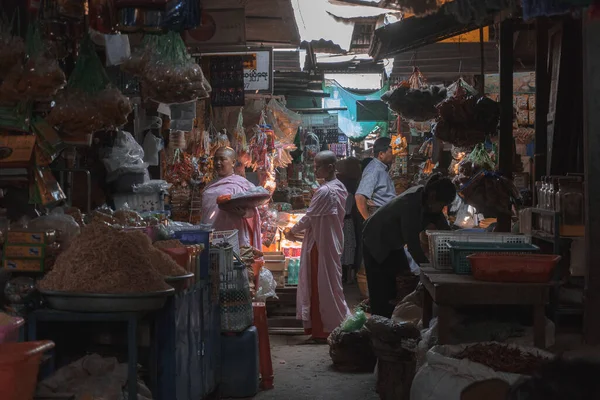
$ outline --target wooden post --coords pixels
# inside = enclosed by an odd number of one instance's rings
[[[547,118],[549,103],[550,78],[548,75],[548,34],[549,25],[545,18],[539,18],[536,22],[536,56],[535,63],[536,98],[535,121],[535,144],[534,167],[534,180],[539,181],[541,177],[546,175],[547,133]]]
[[[513,82],[514,46],[513,41],[514,33],[513,20],[504,20],[500,26],[500,67],[500,100],[501,104],[499,144],[498,167],[500,173],[508,179],[513,180],[513,175],[514,142],[513,135]],[[497,231],[502,232],[511,232],[511,219],[510,215],[504,214],[498,215]]]
[[[600,258],[600,204],[600,158],[598,154],[600,147],[600,96],[600,54],[598,50],[600,46],[600,19],[591,17],[586,13],[583,24],[583,50],[584,68],[583,72],[584,114],[584,134],[585,203],[586,227],[585,237],[586,271],[586,280],[584,294],[584,340],[591,345],[600,344],[600,266],[597,262]]]
[[[480,50],[480,68],[481,72],[480,83],[480,87],[479,91],[481,95],[485,95],[485,54],[484,35],[484,31],[482,26],[479,30]]]

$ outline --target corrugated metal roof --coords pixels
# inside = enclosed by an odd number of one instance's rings
[[[331,41],[345,51],[349,50],[354,27],[354,23],[337,21],[334,16],[328,13],[328,7],[335,7],[326,0],[292,0],[292,6],[293,6],[301,40],[304,42],[322,41]]]
[[[300,59],[300,51],[279,51],[275,50],[273,54],[274,56],[274,71],[291,72],[301,72]]]
[[[395,55],[391,77],[405,79],[412,74],[414,65],[418,67],[428,81],[435,83],[448,80],[455,80],[461,75],[481,74],[481,55],[479,43],[435,43],[415,50]],[[484,61],[485,73],[496,73],[498,69],[499,54],[495,42],[485,42],[484,47]]]

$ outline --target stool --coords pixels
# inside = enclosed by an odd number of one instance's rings
[[[258,332],[259,342],[259,367],[261,378],[261,390],[268,390],[273,389],[274,385],[273,384],[274,377],[270,347],[270,343],[267,320],[266,307],[265,303],[253,302],[254,324]]]

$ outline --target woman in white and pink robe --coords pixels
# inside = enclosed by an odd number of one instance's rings
[[[213,229],[217,231],[238,230],[239,247],[250,246],[262,251],[261,223],[259,213],[256,208],[246,209],[221,209],[217,204],[217,197],[224,195],[231,195],[252,189],[256,186],[239,175],[234,175],[235,159],[235,151],[227,147],[221,147],[215,152],[214,163],[218,178],[207,186],[202,195],[202,223],[212,225]]]
[[[350,315],[343,291],[341,256],[344,242],[343,231],[343,222],[345,214],[345,204],[348,193],[343,184],[335,178],[335,169],[336,157],[331,151],[325,151],[318,154],[315,159],[315,174],[317,178],[326,180],[314,194],[306,214],[286,235],[288,239],[294,240],[299,233],[304,231],[304,238],[302,246],[301,261],[297,298],[297,318],[303,321],[305,332],[318,342],[323,340]]]

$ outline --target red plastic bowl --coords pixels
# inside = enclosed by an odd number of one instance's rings
[[[562,256],[552,255],[531,254],[527,255],[509,255],[480,253],[467,256],[467,258],[471,264],[472,274],[475,280],[498,282],[511,282],[546,283],[550,281],[555,267],[560,260]]]
[[[39,368],[43,354],[54,347],[53,341],[35,341],[37,342],[7,343],[0,344],[0,398],[14,400],[31,400],[35,393]]]
[[[18,340],[18,333],[19,329],[25,322],[23,318],[17,317],[9,317],[9,324],[0,325],[0,343],[15,342]]]

